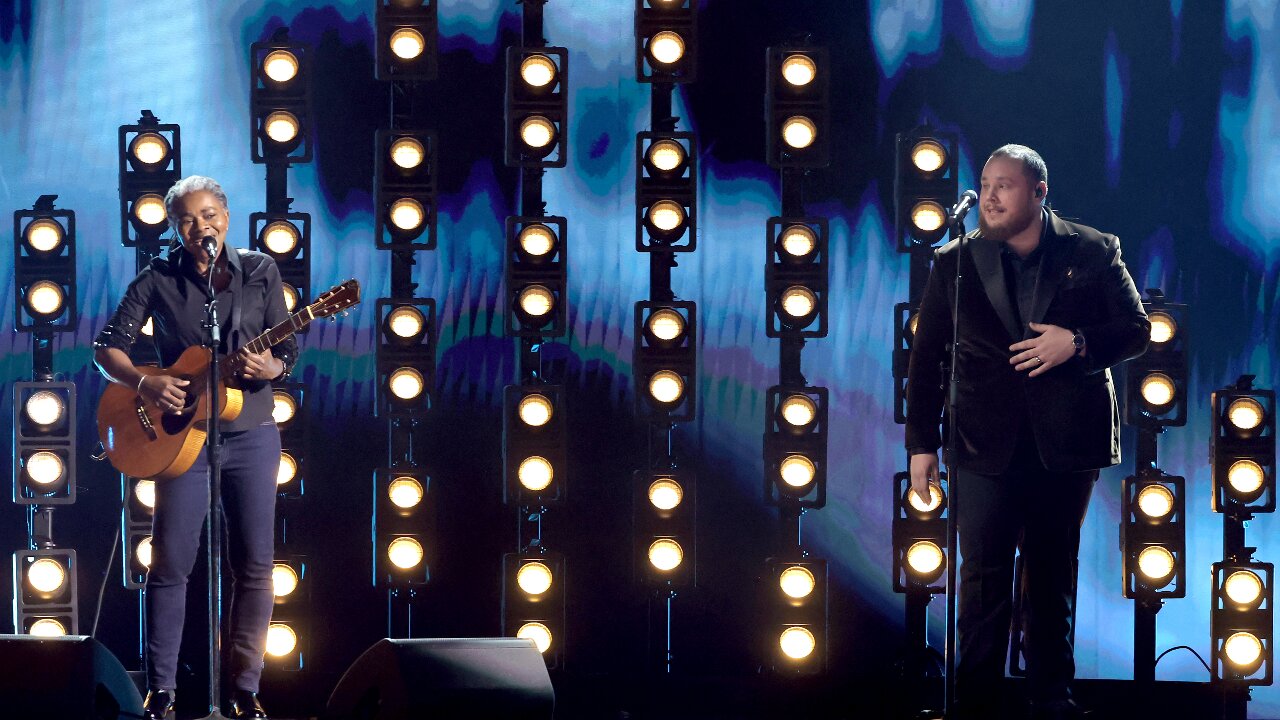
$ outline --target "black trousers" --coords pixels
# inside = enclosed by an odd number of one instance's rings
[[[985,704],[985,700],[994,697],[994,687],[1003,676],[1012,618],[1015,550],[1020,548],[1023,564],[1024,651],[1030,697],[1033,703],[1050,703],[1070,698],[1069,684],[1075,673],[1072,641],[1080,530],[1098,471],[1054,472],[1044,469],[1030,433],[1023,433],[1009,468],[996,476],[956,469],[959,497],[956,505],[961,561],[959,568],[957,698],[966,708]]]

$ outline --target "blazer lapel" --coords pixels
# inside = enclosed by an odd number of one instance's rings
[[[1011,339],[1021,339],[1023,334],[1018,327],[1014,313],[1010,304],[1004,280],[999,245],[978,236],[970,236],[968,247],[988,298]]]
[[[1078,234],[1070,231],[1065,225],[1053,212],[1049,212],[1050,224],[1049,231],[1046,235],[1046,244],[1039,268],[1032,308],[1030,322],[1041,323],[1062,281],[1070,270],[1069,262],[1077,243]]]

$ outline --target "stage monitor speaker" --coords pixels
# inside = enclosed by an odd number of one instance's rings
[[[142,717],[143,702],[137,688],[117,658],[100,643],[87,636],[41,637],[26,635],[0,636],[0,714],[7,718],[56,718],[68,720],[119,720]]]
[[[552,720],[554,709],[554,693],[545,662],[532,641],[512,638],[484,638],[480,639],[382,639],[360,656],[340,679],[329,700],[326,716],[330,720],[406,720],[453,719]]]

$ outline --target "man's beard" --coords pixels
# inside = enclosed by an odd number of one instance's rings
[[[1009,221],[998,227],[992,227],[986,221],[985,215],[979,214],[979,228],[981,236],[995,242],[1004,242],[1024,231],[1034,223],[1035,212],[1027,212],[1024,217],[1010,217]],[[1010,215],[1006,211],[1006,216]]]

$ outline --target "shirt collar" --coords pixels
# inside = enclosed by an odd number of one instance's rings
[[[195,271],[195,267],[191,260],[190,253],[189,254],[181,244],[171,250],[171,254],[174,252],[178,253],[178,261],[179,265],[182,269],[193,277],[202,277]],[[228,244],[224,243],[222,253],[226,255],[228,266],[234,274],[242,272],[242,268],[239,251]]]

